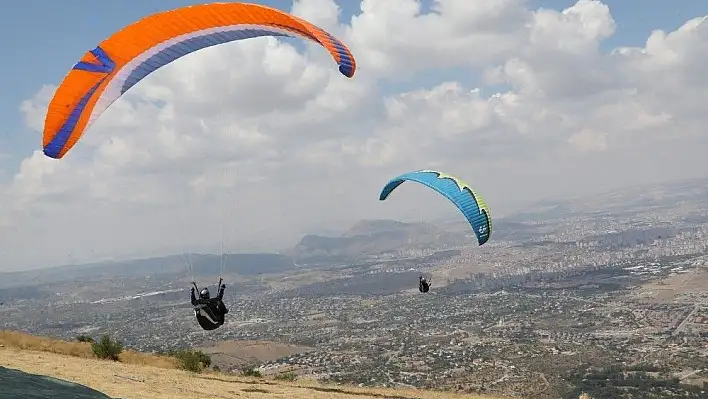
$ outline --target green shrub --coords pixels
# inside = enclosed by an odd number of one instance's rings
[[[297,376],[294,372],[285,372],[276,375],[274,379],[282,381],[287,381],[291,382],[296,380]]]
[[[76,340],[79,342],[94,343],[94,341],[92,337],[85,335],[80,335],[76,337]]]
[[[263,376],[262,375],[260,371],[255,369],[255,368],[250,367],[252,368],[246,368],[242,370],[242,375],[248,377],[255,377],[259,378]]]
[[[119,354],[122,352],[123,348],[122,344],[118,340],[114,340],[107,334],[102,336],[99,342],[92,342],[92,349],[95,356],[100,359],[107,359],[115,361],[119,361]]]
[[[181,369],[193,372],[198,373],[209,367],[211,364],[211,358],[201,351],[188,349],[189,350],[181,350],[173,352],[170,354],[178,360],[178,365]]]

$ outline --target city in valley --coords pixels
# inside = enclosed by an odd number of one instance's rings
[[[495,219],[493,240],[478,247],[464,221],[432,223],[406,223],[388,220],[362,220],[340,237],[305,236],[295,248],[276,254],[228,254],[225,258],[226,304],[230,309],[225,326],[210,333],[199,329],[189,302],[190,277],[182,261],[190,262],[199,283],[216,284],[220,269],[220,255],[191,255],[191,262],[178,255],[120,262],[68,266],[0,275],[0,328],[71,339],[81,335],[97,336],[107,333],[134,349],[159,352],[188,347],[199,348],[212,356],[214,366],[225,372],[238,372],[246,367],[258,367],[264,375],[290,370],[305,378],[362,385],[430,388],[531,398],[576,398],[584,391],[597,398],[650,397],[708,398],[708,180],[619,191],[582,199],[529,207],[526,212]],[[426,295],[417,291],[419,273],[431,278],[432,288]]]

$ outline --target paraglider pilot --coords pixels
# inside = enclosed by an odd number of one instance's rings
[[[429,290],[430,286],[430,282],[427,280],[421,275],[419,277],[419,291],[422,293],[427,293]]]
[[[216,297],[211,298],[208,288],[204,287],[199,293],[199,299],[194,295],[198,288],[195,282],[191,290],[191,303],[194,308],[196,318],[200,326],[205,330],[214,330],[224,324],[225,316],[228,312],[228,310],[223,302],[223,296],[226,285],[222,283],[224,279],[219,279],[218,290]]]

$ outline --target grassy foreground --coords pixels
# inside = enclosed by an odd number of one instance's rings
[[[127,350],[120,353],[118,362],[95,359],[90,343],[64,341],[30,335],[14,331],[0,331],[0,366],[21,370],[28,373],[45,375],[81,384],[105,393],[110,396],[125,399],[162,399],[187,397],[258,398],[262,399],[275,398],[341,399],[345,398],[448,399],[468,398],[489,399],[493,398],[422,390],[370,389],[338,385],[326,385],[311,381],[301,380],[294,382],[279,381],[261,378],[238,377],[214,372],[195,373],[179,370],[175,358]]]
[[[34,336],[14,331],[0,331],[0,366],[21,370],[27,373],[45,375],[81,384],[102,392],[112,397],[127,399],[162,399],[188,397],[210,397],[246,399],[251,398],[267,399],[272,398],[343,399],[387,398],[404,399],[495,399],[487,396],[464,395],[445,392],[407,389],[382,389],[363,388],[341,385],[325,385],[315,381],[299,380],[294,382],[278,381],[270,379],[241,377],[211,372],[195,373],[179,370],[176,358],[126,350],[121,353],[117,362],[96,359],[89,343],[64,341],[45,337]]]

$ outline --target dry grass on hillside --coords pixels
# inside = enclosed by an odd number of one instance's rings
[[[95,358],[90,343],[80,342],[72,342],[32,335],[16,331],[0,331],[0,345],[7,347],[25,350],[45,352],[83,358]],[[133,364],[150,366],[162,368],[172,369],[177,367],[176,359],[170,357],[138,352],[131,350],[125,350],[119,356],[120,363]]]
[[[7,348],[0,348],[0,366],[21,370],[33,374],[46,375],[84,385],[116,398],[129,399],[168,399],[192,397],[203,398],[273,399],[277,398],[304,399],[364,399],[368,398],[425,399],[494,399],[487,397],[455,394],[443,392],[417,390],[371,389],[319,384],[315,382],[299,381],[291,383],[271,380],[229,376],[215,373],[197,374],[179,370],[168,370],[149,366],[133,365],[87,358],[71,358],[64,355]]]
[[[36,336],[14,331],[0,331],[0,366],[21,370],[28,373],[49,376],[81,384],[100,391],[112,397],[127,399],[162,399],[188,397],[211,397],[248,399],[252,398],[267,399],[271,398],[342,399],[390,398],[405,399],[495,399],[489,396],[464,395],[445,392],[410,389],[360,388],[350,386],[321,384],[315,381],[304,381],[289,382],[240,377],[211,372],[199,374],[178,370],[173,358],[131,351],[126,351],[120,355],[120,362],[115,362],[95,359],[89,343],[71,342]],[[586,395],[580,399],[592,399]]]

